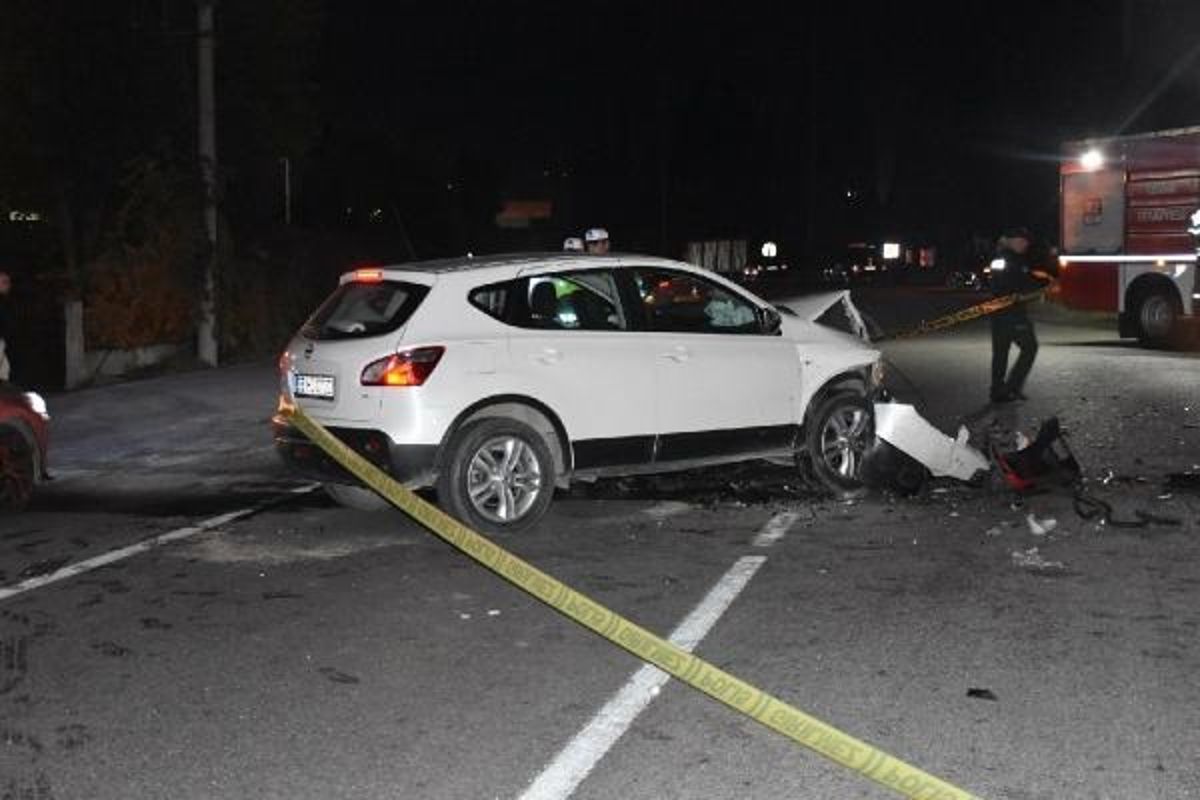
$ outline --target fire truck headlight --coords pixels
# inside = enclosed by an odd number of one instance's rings
[[[1092,148],[1082,154],[1080,158],[1080,164],[1086,171],[1095,171],[1103,167],[1105,160],[1101,151],[1097,149]]]

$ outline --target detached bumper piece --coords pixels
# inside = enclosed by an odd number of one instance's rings
[[[962,481],[972,481],[978,474],[990,471],[991,464],[985,455],[968,444],[968,430],[961,426],[955,439],[947,436],[927,421],[910,405],[895,403],[878,403],[874,406],[876,436],[926,468],[933,477],[950,477]]]
[[[333,427],[328,430],[357,453],[398,481],[414,487],[430,485],[435,474],[437,445],[397,445],[385,432],[367,429]],[[359,481],[328,456],[299,431],[278,416],[272,423],[276,451],[282,460],[293,472],[313,480],[356,485]]]

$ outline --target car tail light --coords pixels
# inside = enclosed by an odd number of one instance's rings
[[[435,346],[403,351],[368,364],[363,370],[360,377],[361,384],[365,386],[421,386],[433,371],[443,354],[445,347]]]

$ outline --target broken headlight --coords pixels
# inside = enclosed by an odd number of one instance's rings
[[[26,402],[31,411],[47,420],[49,419],[48,408],[43,398],[38,394],[34,392],[25,392],[24,397]]]
[[[885,364],[882,358],[873,363],[870,368],[869,375],[869,379],[871,388],[879,388],[883,386],[885,378]]]

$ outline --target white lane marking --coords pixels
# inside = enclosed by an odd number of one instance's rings
[[[68,565],[48,574],[37,576],[18,583],[0,588],[0,602],[29,591],[91,571],[169,543],[190,537],[254,514],[266,508],[276,501],[266,501],[255,506],[226,513],[191,526],[176,529],[94,557]],[[319,485],[311,484],[288,490],[286,494],[302,494],[314,491]]]
[[[562,800],[569,797],[605,754],[614,745],[670,679],[670,675],[647,663],[600,709],[592,719],[564,748],[520,796],[520,800]],[[747,556],[738,560],[670,636],[670,641],[688,652],[692,651],[728,608],[766,560],[766,556]]]
[[[769,547],[783,537],[800,516],[797,512],[781,512],[773,517],[755,537],[752,542],[753,547]]]
[[[651,507],[643,510],[643,513],[655,519],[662,520],[675,515],[686,512],[692,508],[690,504],[679,501],[662,501]]]

